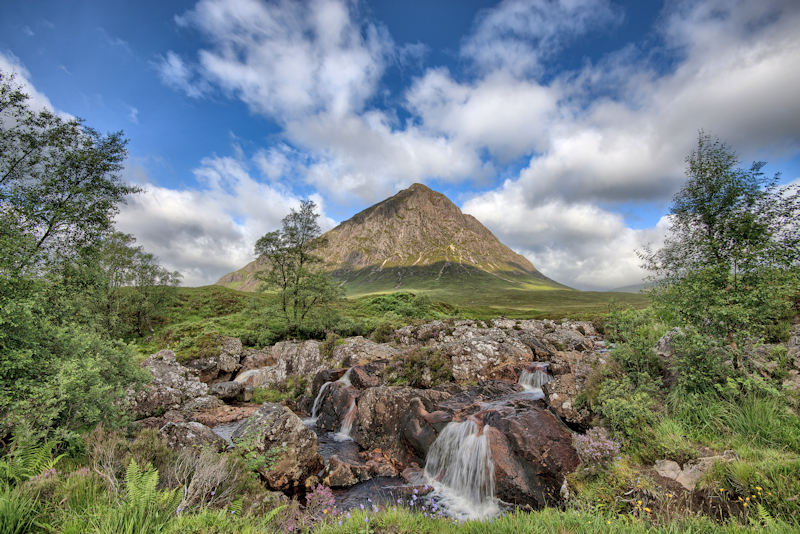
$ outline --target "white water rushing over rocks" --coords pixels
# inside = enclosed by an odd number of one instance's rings
[[[451,422],[444,428],[428,451],[424,472],[427,480],[443,504],[452,514],[462,518],[475,519],[489,517],[496,514],[499,510],[494,494],[494,465],[486,431],[491,427],[485,426],[482,431],[475,422],[469,420],[461,422]]]
[[[352,386],[349,376],[353,368],[349,368],[343,376],[336,381],[332,381],[326,382],[321,386],[313,404],[311,418],[304,420],[305,425],[314,426],[319,416],[319,411],[322,406],[322,400],[328,389],[336,382],[341,383],[347,386]],[[338,441],[351,440],[351,433],[356,414],[356,404],[354,398],[351,402],[347,412],[343,418],[341,428],[333,437]]]
[[[518,383],[524,387],[526,391],[528,391],[542,398],[544,397],[542,386],[552,381],[553,379],[547,372],[537,368],[534,372],[524,371],[519,375]]]

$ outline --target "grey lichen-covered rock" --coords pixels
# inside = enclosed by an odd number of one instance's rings
[[[187,401],[182,407],[182,411],[187,414],[190,414],[198,412],[206,412],[217,409],[223,406],[224,404],[218,397],[210,395],[207,395]]]
[[[278,343],[271,348],[269,358],[263,360],[275,363],[265,367],[245,370],[235,377],[234,381],[247,385],[258,387],[270,386],[282,383],[291,375],[297,375],[310,378],[329,366],[319,352],[319,341],[306,341],[300,342],[286,341]]]
[[[721,455],[718,455],[698,458],[689,461],[682,467],[676,462],[669,460],[657,460],[654,467],[658,474],[666,478],[674,480],[682,485],[687,491],[693,491],[696,487],[698,483],[713,467],[716,462],[727,462],[736,458],[735,451],[727,451]]]
[[[440,351],[450,359],[453,377],[458,382],[481,380],[488,378],[495,369],[508,364],[531,360],[533,356],[531,349],[515,339],[502,334],[493,334],[449,343],[439,347]]]
[[[224,439],[217,435],[208,427],[198,422],[169,422],[159,429],[158,433],[169,447],[174,449],[183,448],[199,448],[209,447],[219,452],[225,448],[226,444]]]
[[[185,403],[195,398],[205,396],[208,391],[208,386],[199,380],[196,370],[187,368],[177,363],[174,352],[167,350],[162,350],[146,359],[142,364],[153,376],[153,382],[132,397],[131,406],[132,412],[139,418],[151,416],[170,410],[177,410]]]
[[[188,362],[186,366],[198,370],[200,381],[208,383],[219,381],[228,381],[240,367],[240,361],[243,351],[241,342],[238,338],[224,337],[221,342],[220,352],[218,355],[199,358]]]
[[[223,400],[232,400],[237,398],[245,388],[245,385],[239,382],[233,381],[228,381],[226,382],[218,382],[210,386],[209,393]]]
[[[347,338],[344,343],[337,346],[333,349],[333,354],[332,359],[334,364],[349,367],[356,365],[361,365],[378,360],[386,360],[395,358],[400,354],[399,350],[386,343],[377,343],[359,336],[355,337]]]
[[[306,480],[316,475],[322,467],[322,459],[318,452],[318,444],[316,435],[304,425],[301,419],[288,409],[278,404],[264,403],[259,410],[234,432],[232,439],[237,448],[255,452],[263,457],[263,462],[256,467],[270,488],[291,493],[302,491],[306,488]]]

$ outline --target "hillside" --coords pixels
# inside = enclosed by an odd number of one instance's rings
[[[524,257],[504,245],[474,217],[465,214],[445,196],[421,184],[415,184],[391,197],[360,212],[326,233],[327,245],[317,252],[323,259],[326,270],[342,283],[349,296],[400,290],[415,290],[432,292],[441,298],[464,291],[568,289],[544,276]],[[217,284],[232,288],[249,291],[255,290],[259,284],[253,275],[266,267],[254,260],[244,268],[221,277]]]

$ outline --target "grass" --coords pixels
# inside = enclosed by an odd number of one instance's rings
[[[460,286],[451,279],[444,287],[415,290],[416,299],[424,297],[431,302],[407,316],[405,308],[392,311],[376,305],[376,300],[401,301],[404,294],[393,291],[350,295],[334,305],[334,320],[327,326],[319,323],[309,335],[324,338],[326,330],[334,330],[342,336],[367,335],[384,322],[406,323],[413,319],[424,320],[448,317],[484,320],[500,316],[518,319],[531,318],[548,318],[559,319],[563,317],[590,319],[607,312],[612,302],[638,307],[646,306],[646,296],[624,293],[587,292],[532,285],[512,287],[492,281]],[[154,324],[155,332],[150,336],[132,339],[142,355],[150,354],[166,347],[175,351],[181,362],[218,352],[222,335],[240,338],[245,346],[261,348],[284,338],[285,331],[275,308],[277,295],[244,292],[220,286],[205,286],[194,288],[178,288],[175,301],[164,309],[159,320]]]

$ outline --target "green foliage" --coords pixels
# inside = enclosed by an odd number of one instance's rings
[[[135,460],[131,460],[126,471],[125,482],[125,500],[118,506],[114,507],[107,511],[104,517],[98,519],[95,525],[96,532],[106,534],[118,533],[123,534],[143,534],[164,532],[175,514],[180,498],[180,493],[176,490],[159,491],[157,487],[158,483],[158,471],[149,466],[143,468],[138,465]]]
[[[37,504],[34,498],[19,491],[15,490],[8,486],[0,484],[0,534],[25,534],[31,532],[35,532],[39,530],[38,513]]]
[[[97,242],[112,226],[113,218],[125,196],[139,190],[124,183],[120,174],[126,154],[126,141],[120,132],[102,135],[75,119],[66,120],[48,111],[35,111],[28,106],[28,98],[7,74],[0,73],[0,202],[1,252],[0,273],[11,278],[40,273],[56,264],[74,261],[82,249]]]
[[[612,355],[614,359],[633,382],[633,386],[648,385],[664,374],[663,362],[659,360],[654,350],[655,345],[665,332],[665,326],[657,321],[651,309],[642,310],[613,308],[606,318],[604,326],[607,338],[618,344]]]
[[[692,328],[686,327],[683,331],[672,336],[672,343],[675,351],[673,366],[677,374],[677,388],[686,393],[695,393],[711,392],[720,388],[726,377],[723,364],[726,352],[725,348],[721,346],[719,341],[708,336],[702,335]]]
[[[392,323],[388,322],[382,322],[374,330],[371,335],[371,339],[377,343],[386,343],[390,342],[394,340],[394,335],[395,327]]]
[[[292,210],[282,221],[282,229],[265,234],[256,242],[255,249],[258,259],[268,265],[267,272],[259,275],[264,282],[267,289],[274,288],[278,290],[280,301],[280,308],[289,335],[296,335],[303,325],[309,312],[316,308],[325,308],[339,297],[339,289],[328,276],[315,267],[322,261],[314,255],[314,251],[326,243],[320,236],[321,231],[317,221],[319,214],[315,212],[316,205],[313,201],[307,200],[302,202],[299,211]]]
[[[453,381],[451,362],[448,357],[439,351],[426,348],[416,348],[407,354],[403,360],[398,365],[385,367],[382,372],[385,380],[394,385],[408,385],[412,387],[433,387]]]
[[[278,403],[285,401],[294,401],[306,393],[307,382],[306,378],[298,375],[290,375],[285,382],[269,388],[258,387],[254,389],[252,402],[261,404],[265,402]]]
[[[0,459],[0,485],[14,486],[46,471],[53,469],[56,464],[64,455],[53,457],[53,452],[57,444],[53,439],[40,444],[31,442],[21,441],[15,436],[6,455]]]
[[[390,313],[400,317],[411,318],[427,318],[437,316],[433,312],[431,298],[425,295],[416,295],[412,293],[401,292],[385,295],[381,295],[364,299],[359,302],[359,308],[368,314],[379,316]]]
[[[644,250],[643,257],[656,282],[652,294],[657,310],[671,324],[696,327],[704,333],[731,343],[748,335],[766,336],[773,325],[787,319],[791,312],[791,300],[800,285],[797,263],[800,258],[800,227],[795,223],[800,217],[800,187],[777,187],[778,176],[766,179],[761,172],[764,162],[754,163],[749,170],[739,169],[736,156],[725,144],[700,132],[696,149],[687,159],[687,182],[675,197],[670,216],[670,232],[663,248],[657,251]]]
[[[647,440],[652,426],[658,421],[654,411],[654,402],[650,393],[643,390],[637,390],[626,375],[619,379],[609,379],[601,383],[597,397],[597,411],[603,416],[606,426],[632,442],[637,442],[641,443]]]

